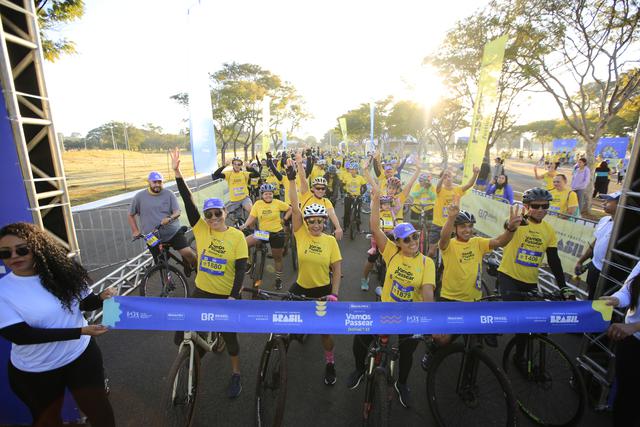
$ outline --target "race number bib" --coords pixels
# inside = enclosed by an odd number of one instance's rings
[[[393,221],[388,219],[381,219],[383,229],[390,229],[394,228]]]
[[[442,217],[444,218],[448,218],[448,212],[446,207],[443,207],[442,210]]]
[[[255,238],[260,240],[263,241],[269,241],[269,231],[255,230],[254,234],[253,234]]]
[[[224,275],[226,269],[227,261],[226,259],[221,259],[213,257],[208,256],[203,253],[201,256],[200,261],[199,270],[205,273],[220,276]]]
[[[528,267],[538,267],[542,259],[543,253],[541,252],[529,250],[523,248],[519,248],[516,255],[515,263]]]
[[[238,197],[244,195],[245,191],[245,187],[235,187],[234,186],[233,191],[234,196]]]
[[[251,178],[250,183],[252,184],[250,185],[257,186],[259,182],[259,180],[261,178]]]
[[[159,244],[159,240],[156,234],[152,232],[145,235],[144,234],[144,239],[148,247],[154,247]]]
[[[413,299],[414,286],[403,286],[395,280],[393,281],[390,293],[391,298],[395,301],[400,302],[411,302]]]

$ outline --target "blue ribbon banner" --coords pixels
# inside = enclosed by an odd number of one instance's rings
[[[104,302],[103,324],[115,329],[150,330],[187,330],[252,333],[360,334],[471,333],[523,333],[527,332],[550,333],[600,332],[606,330],[610,322],[612,309],[600,301],[558,302],[396,303],[366,302],[317,302],[238,300],[186,299],[148,298],[144,297],[114,297]]]

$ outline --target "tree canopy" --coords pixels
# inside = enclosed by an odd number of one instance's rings
[[[84,14],[84,0],[36,0],[35,5],[37,12],[40,35],[44,58],[49,61],[53,62],[59,59],[62,55],[76,53],[75,42],[63,37],[54,37],[54,33],[60,29],[61,25],[80,19]]]

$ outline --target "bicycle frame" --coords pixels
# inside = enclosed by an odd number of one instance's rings
[[[209,352],[212,351],[217,341],[210,342],[202,338],[197,332],[191,331],[185,331],[183,340],[180,344],[178,351],[178,355],[185,346],[189,346],[190,350],[189,368],[188,387],[188,397],[190,400],[193,396],[192,392],[193,388],[193,374],[196,345]],[[179,378],[175,378],[172,390],[172,399],[175,399],[176,395],[176,383]],[[212,333],[210,331],[207,336],[210,337]]]
[[[477,379],[478,369],[478,358],[471,357],[470,350],[475,347],[482,348],[482,339],[483,335],[462,335],[465,343],[465,351],[461,366],[458,375],[456,390],[458,394],[464,393],[466,385],[475,383]]]

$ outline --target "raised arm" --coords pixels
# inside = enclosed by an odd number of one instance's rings
[[[370,227],[371,233],[375,240],[379,253],[383,253],[387,242],[387,238],[384,232],[380,228],[380,191],[378,186],[374,183],[372,186],[371,201]]]
[[[267,165],[271,171],[278,181],[282,181],[283,180],[283,176],[282,175],[277,169],[274,163],[272,158],[267,158]]]
[[[293,228],[294,232],[298,230],[303,224],[303,215],[300,209],[297,192],[296,183],[296,173],[293,165],[291,160],[289,160],[286,168],[287,178],[290,182],[289,189],[289,194],[292,211],[292,220]]]
[[[454,196],[452,203],[447,206],[447,220],[442,228],[440,237],[438,245],[441,250],[445,250],[448,246],[450,242],[452,234],[454,230],[454,225],[455,219],[459,212],[459,203],[460,199],[456,196]]]
[[[184,202],[185,208],[190,226],[193,228],[200,218],[200,215],[196,206],[193,200],[192,194],[183,179],[180,169],[180,156],[179,149],[175,148],[170,154],[172,163],[172,168],[174,171],[177,186],[180,194]]]
[[[421,172],[421,164],[419,160],[418,160],[415,165],[415,169],[414,174],[413,174],[401,193],[404,199],[406,199],[411,189],[418,178]]]
[[[474,165],[473,168],[473,172],[472,176],[466,184],[465,184],[461,187],[462,191],[466,191],[471,188],[472,188],[478,176],[480,170],[481,169]]]
[[[302,164],[302,155],[300,151],[296,152],[295,165],[297,172],[300,176],[300,194],[306,194],[309,190],[309,185],[305,169]],[[307,157],[307,162],[310,162],[310,156]]]
[[[520,209],[519,205],[509,207],[510,215],[509,220],[505,228],[505,231],[499,236],[489,241],[489,246],[492,251],[493,250],[499,247],[503,247],[507,245],[512,239],[514,235],[522,221],[522,217],[520,214]]]

